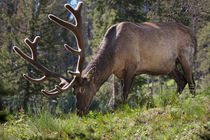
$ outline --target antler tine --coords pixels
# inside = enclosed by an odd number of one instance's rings
[[[45,90],[40,91],[45,95],[52,97],[56,96],[61,93],[73,87],[75,83],[76,77],[74,77],[72,81],[69,83],[63,80],[62,79],[60,84],[55,86],[55,88],[49,91]]]
[[[40,38],[40,36],[36,36],[33,42],[31,42],[27,37],[24,41],[29,47],[31,51],[33,61],[34,60],[38,59],[37,58],[37,50],[38,42]]]
[[[79,77],[80,76],[80,72],[73,72],[68,70],[68,74],[69,73],[74,76]]]
[[[60,25],[69,30],[73,32],[76,32],[76,26],[71,23],[68,22],[63,20],[52,14],[49,14],[48,17],[49,19]]]
[[[82,18],[81,17],[81,11],[83,4],[82,2],[79,2],[76,8],[77,9],[72,8],[69,4],[65,4],[64,6],[67,10],[73,14],[75,18],[76,24],[75,26],[81,26],[81,24],[82,23],[78,22],[78,19]]]
[[[70,45],[64,44],[64,47],[69,51],[74,54],[79,55],[81,54],[81,50],[76,50],[69,46]]]
[[[19,47],[15,46],[13,46],[13,50],[24,59],[30,63],[32,63],[32,59],[27,55],[23,52],[22,51]]]
[[[34,83],[39,83],[44,81],[48,79],[48,77],[46,76],[44,76],[40,78],[36,79],[32,78],[25,74],[23,74],[23,77],[27,80]]]

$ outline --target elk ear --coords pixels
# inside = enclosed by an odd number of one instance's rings
[[[94,78],[95,71],[96,71],[95,67],[91,68],[86,74],[85,77],[87,80],[88,81],[89,81]]]

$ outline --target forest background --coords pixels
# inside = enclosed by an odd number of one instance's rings
[[[43,110],[53,114],[66,114],[75,112],[75,99],[72,90],[60,96],[53,98],[44,97],[41,93],[41,89],[51,89],[59,81],[51,80],[41,84],[31,84],[22,77],[22,74],[25,73],[33,77],[41,77],[42,74],[14,53],[12,48],[14,45],[19,47],[29,55],[30,51],[24,43],[25,37],[31,40],[38,35],[42,37],[39,43],[38,58],[41,63],[51,70],[56,71],[68,77],[67,70],[74,70],[76,66],[77,56],[68,53],[62,45],[66,43],[73,47],[76,47],[76,41],[72,33],[50,21],[46,16],[51,13],[63,19],[73,23],[75,22],[72,15],[62,6],[66,3],[70,3],[74,8],[79,1],[75,0],[0,0],[0,92],[1,102],[0,107],[2,112],[6,110],[7,114],[16,115],[21,111],[30,114],[39,115]],[[83,0],[84,4],[82,13],[83,27],[83,37],[85,42],[86,60],[85,66],[91,60],[98,49],[105,33],[111,25],[124,21],[139,23],[148,21],[161,22],[178,22],[190,27],[197,37],[198,45],[196,49],[196,53],[194,65],[193,74],[196,81],[196,89],[198,94],[205,90],[209,95],[210,75],[210,0],[105,0]],[[163,76],[141,75],[136,77],[132,85],[131,92],[128,99],[128,106],[136,108],[141,107],[145,105],[151,107],[155,107],[153,97],[167,91],[176,90],[176,84],[169,76]],[[90,108],[93,111],[103,111],[107,110],[112,106],[117,106],[121,99],[119,94],[120,88],[120,81],[112,75],[106,83],[98,91]],[[187,85],[185,92],[189,91]]]

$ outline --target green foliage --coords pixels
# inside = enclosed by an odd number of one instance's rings
[[[103,113],[90,111],[88,115],[83,117],[78,117],[75,113],[70,113],[65,115],[55,116],[46,112],[43,112],[36,116],[31,116],[21,113],[13,117],[13,119],[4,124],[3,137],[14,137],[22,139],[26,138],[33,139],[47,139],[51,138],[56,139],[195,139],[208,138],[210,125],[209,118],[209,112],[210,96],[205,93],[200,94],[195,97],[188,96],[186,93],[176,97],[176,101],[174,103],[174,97],[167,96],[167,104],[159,104],[162,102],[157,100],[164,100],[161,95],[155,99],[154,104],[157,108],[149,108],[145,105],[140,108],[130,108],[127,104],[118,106],[114,111]],[[167,91],[168,94],[176,94],[171,91]]]
[[[93,40],[89,41],[92,48],[93,52],[94,55],[99,46],[105,33],[111,25],[124,21],[137,22],[141,22],[146,20],[146,15],[143,11],[143,8],[139,8],[139,7],[143,7],[143,0],[137,0],[139,1],[133,0],[123,0],[125,1],[117,0],[108,0],[104,1],[98,0],[85,0],[88,4],[90,8],[89,9],[89,16],[93,21],[93,27],[92,32],[93,36]]]
[[[166,90],[160,91],[159,94],[154,95],[154,102],[156,103],[157,107],[164,107],[164,106],[176,104],[178,99],[178,94],[175,89],[168,89]]]
[[[210,22],[208,22],[199,30],[198,39],[199,45],[205,45],[210,44],[210,32],[209,34],[210,30]]]
[[[108,109],[107,108],[108,103],[111,97],[112,91],[111,87],[110,89],[111,85],[110,84],[112,83],[108,82],[105,82],[99,90],[96,95],[93,102],[93,105],[91,105],[92,110],[93,109],[104,110]]]
[[[34,128],[29,125],[31,123],[31,119],[30,121],[28,116],[27,116],[22,112],[21,112],[14,118],[12,118],[16,120],[14,121],[12,121],[8,122],[8,126],[9,126],[7,129],[7,133],[11,135],[13,137],[19,137],[25,139],[29,137],[30,137],[34,138],[36,135],[37,131],[34,131]],[[12,127],[15,126],[17,127]]]
[[[197,61],[198,66],[197,70],[200,75],[200,80],[201,78],[202,82],[201,86],[206,87],[208,87],[210,83],[210,23],[208,20],[199,31],[198,34],[198,42],[199,48],[196,56],[197,58],[196,63]]]

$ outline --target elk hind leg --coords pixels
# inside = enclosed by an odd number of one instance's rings
[[[174,79],[177,84],[177,92],[181,94],[181,93],[185,87],[187,83],[187,82],[182,73],[178,71],[177,67],[175,67],[175,68],[170,74],[170,76]]]
[[[188,55],[190,54],[182,54],[180,58],[179,59],[180,62],[182,66],[184,72],[184,76],[189,86],[189,91],[190,89],[191,94],[195,95],[195,84],[192,71],[192,67],[193,63],[192,64],[192,60]]]

